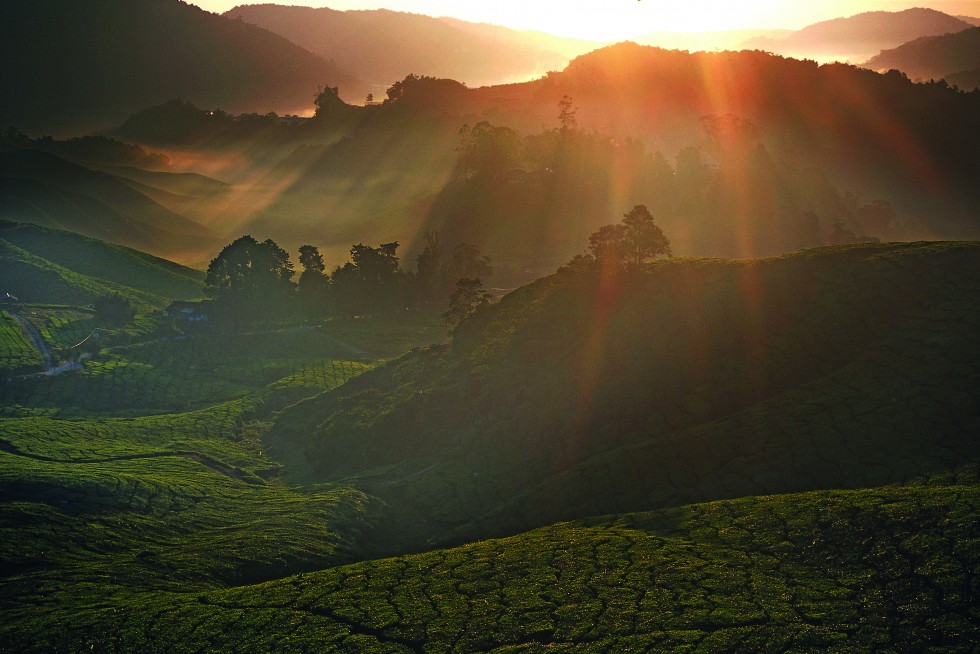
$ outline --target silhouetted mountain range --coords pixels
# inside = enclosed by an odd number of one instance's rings
[[[180,96],[208,108],[220,107],[231,112],[290,112],[309,109],[319,84],[356,89],[358,82],[338,68],[277,35],[250,24],[214,15],[179,0],[101,0],[92,4],[67,0],[14,0],[5,4],[0,29],[0,52],[8,65],[4,86],[5,100],[0,107],[0,125],[13,125],[25,131],[70,134],[116,125],[132,111]]]
[[[973,27],[968,22],[932,9],[915,8],[897,12],[867,12],[848,17],[819,22],[797,31],[784,39],[758,38],[749,40],[743,45],[789,56],[807,56],[822,59],[836,58],[840,60],[862,61],[881,50],[892,48],[921,37],[954,33]]]
[[[344,260],[352,243],[400,241],[411,258],[425,229],[439,230],[447,239],[477,243],[498,262],[518,271],[552,269],[584,248],[588,235],[636,203],[650,206],[681,253],[745,257],[870,236],[882,239],[973,238],[980,232],[976,211],[980,112],[980,95],[960,93],[938,84],[915,84],[899,73],[884,75],[854,66],[788,59],[760,52],[686,53],[624,43],[578,57],[563,71],[532,82],[471,89],[449,80],[408,80],[395,98],[378,107],[344,107],[343,115],[325,117],[293,129],[311,139],[323,129],[323,139],[284,155],[234,213],[220,218],[225,230],[276,235],[286,247],[315,242],[330,261]],[[470,178],[456,169],[460,126],[485,120],[504,129],[503,154],[495,172]],[[561,98],[570,96],[579,130],[560,136],[558,114]],[[199,109],[183,107],[196,115],[200,141],[225,129]],[[147,114],[128,140],[172,124]],[[732,134],[709,134],[715,126]]]
[[[913,79],[923,80],[947,78],[951,74],[964,73],[971,71],[976,75],[980,68],[980,26],[956,33],[917,39],[891,50],[882,51],[863,65],[876,70],[899,69]],[[968,90],[973,86],[960,86]]]
[[[350,11],[269,4],[238,6],[223,15],[258,25],[283,36],[374,85],[373,93],[380,96],[393,83],[412,73],[456,79],[473,87],[541,75],[548,71],[563,68],[571,57],[592,50],[602,44],[582,40],[564,39],[536,32],[524,32],[496,26],[387,10]]]

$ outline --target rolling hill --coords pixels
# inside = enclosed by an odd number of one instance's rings
[[[866,62],[864,66],[877,70],[899,69],[914,80],[942,79],[954,74],[980,70],[980,26],[955,33],[917,39],[893,49],[883,51]],[[965,90],[972,90],[973,86],[960,86]]]
[[[0,107],[0,124],[13,125],[30,133],[76,134],[115,126],[132,112],[179,96],[209,108],[219,107],[230,112],[291,113],[307,110],[319,85],[340,86],[353,97],[363,97],[358,81],[329,63],[281,37],[256,26],[214,15],[179,0],[151,0],[135,3],[122,0],[106,0],[93,5],[61,0],[16,0],[6,4],[4,20],[0,30],[0,50],[6,60],[15,62],[5,77],[5,92],[19,100]]]
[[[257,4],[238,6],[223,15],[260,26],[286,38],[370,83],[376,100],[381,101],[386,88],[411,73],[460,80],[472,87],[527,79],[564,67],[571,57],[598,47],[599,43],[562,39],[548,35],[387,10],[341,11],[325,8]]]
[[[799,30],[784,38],[774,39],[763,37],[748,40],[742,45],[795,57],[815,57],[823,61],[834,60],[857,62],[862,61],[882,50],[891,49],[918,38],[958,32],[973,27],[971,23],[932,9],[914,8],[895,12],[876,11],[863,13],[848,17],[819,22]]]
[[[249,334],[210,334],[112,347],[78,373],[0,384],[0,564],[0,642],[19,652],[119,651],[420,652],[722,652],[866,650],[969,652],[978,637],[971,578],[978,559],[977,343],[980,243],[915,243],[823,248],[762,260],[685,259],[659,262],[627,275],[576,264],[478,311],[456,331],[452,345],[422,348],[372,370],[325,329]]]
[[[81,306],[89,304],[99,295],[119,293],[145,304],[161,307],[173,299],[192,299],[202,296],[203,273],[136,250],[107,243],[71,232],[0,220],[0,243],[4,249],[0,256],[0,264],[3,268],[3,291],[17,296],[22,302],[62,304]]]
[[[351,481],[386,502],[385,525],[389,548],[422,547],[511,533],[563,519],[743,496],[899,483],[976,462],[978,354],[975,340],[980,254],[977,243],[864,245],[809,250],[777,258],[739,261],[692,259],[661,262],[635,274],[620,277],[578,265],[524,287],[480,311],[456,330],[452,347],[418,351],[364,375],[336,391],[285,409],[267,440],[269,451],[287,462],[287,474],[320,481]]]

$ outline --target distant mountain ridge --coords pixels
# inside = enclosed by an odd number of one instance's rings
[[[980,70],[980,26],[956,33],[917,39],[890,50],[882,51],[863,65],[876,70],[899,69],[911,78],[917,80],[941,79],[957,73]]]
[[[0,53],[8,64],[4,91],[8,99],[0,107],[0,125],[13,125],[25,131],[68,134],[115,126],[130,112],[180,96],[209,108],[219,107],[231,112],[293,112],[310,109],[318,84],[357,89],[358,82],[331,64],[275,34],[253,25],[220,17],[178,0],[100,0],[91,4],[69,0],[13,0],[4,4],[4,19],[0,24]]]
[[[510,29],[501,27],[380,9],[376,10],[338,11],[333,9],[260,4],[239,6],[227,11],[224,16],[245,21],[275,32],[374,85],[375,100],[382,100],[385,88],[411,73],[456,79],[473,87],[542,75],[547,71],[563,68],[571,57],[588,51],[603,44]]]
[[[932,9],[914,8],[896,12],[875,11],[819,22],[803,28],[782,39],[758,38],[747,41],[743,46],[770,51],[789,56],[817,56],[823,58],[830,56],[862,61],[882,50],[896,47],[918,38],[958,32],[974,27],[968,22]]]
[[[90,169],[52,154],[35,150],[0,152],[0,218],[78,232],[103,240],[169,256],[200,249],[209,250],[218,246],[222,240],[215,232],[159,204],[133,186],[130,181],[107,173]]]

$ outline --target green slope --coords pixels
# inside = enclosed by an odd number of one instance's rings
[[[23,651],[75,651],[85,647],[121,651],[227,651],[393,653],[432,652],[597,652],[972,651],[978,635],[972,580],[979,543],[976,516],[980,497],[975,486],[940,485],[763,497],[685,506],[672,510],[560,524],[510,538],[410,556],[366,562],[240,588],[182,593],[118,583],[109,597],[98,597],[96,585],[61,586],[56,581],[16,577],[10,583],[51,599],[72,598],[69,610],[45,609],[36,603],[6,604],[11,618],[0,629],[6,641]]]
[[[0,238],[0,273],[8,292],[26,303],[39,303],[84,306],[93,302],[98,296],[114,293],[122,294],[129,299],[143,305],[161,304],[165,299],[118,284],[80,274],[36,256]]]
[[[5,221],[0,221],[0,239],[36,257],[79,274],[171,299],[191,299],[200,297],[203,281],[203,273],[157,257],[125,247],[102,242],[76,233]]]
[[[286,409],[268,439],[269,451],[291,457],[303,451],[310,462],[305,478],[323,480],[354,479],[389,503],[381,552],[504,534],[587,514],[614,513],[702,500],[812,489],[871,486],[898,482],[977,460],[980,311],[980,244],[890,244],[818,249],[767,260],[680,260],[660,262],[635,275],[609,277],[592,268],[570,269],[522,288],[475,315],[457,331],[452,348],[414,352],[335,391]]]
[[[0,377],[6,377],[18,373],[43,369],[43,363],[40,353],[27,337],[20,323],[8,311],[0,311]]]
[[[624,276],[577,265],[518,290],[464,322],[450,346],[419,349],[370,371],[371,359],[417,343],[428,331],[410,320],[232,335],[207,335],[105,347],[83,371],[0,384],[0,647],[18,652],[147,651],[612,653],[833,651],[972,652],[979,638],[975,577],[980,551],[978,460],[980,243],[916,243],[826,248],[758,261],[672,260]],[[81,285],[98,281],[6,244],[6,257]],[[66,326],[52,316],[45,338],[70,341]]]

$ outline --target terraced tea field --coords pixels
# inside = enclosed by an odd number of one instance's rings
[[[104,338],[80,371],[12,379],[0,391],[0,651],[449,653],[792,652],[975,652],[980,638],[976,571],[980,562],[980,353],[978,349],[980,248],[975,244],[911,244],[826,249],[757,262],[677,261],[652,266],[628,281],[616,304],[594,303],[597,282],[588,271],[567,271],[524,288],[474,315],[449,344],[421,348],[443,329],[432,311],[239,334],[208,331],[177,338],[149,312]],[[48,341],[61,348],[93,323],[85,308],[35,306],[31,318]],[[12,333],[5,361],[18,361],[16,331]]]
[[[39,352],[28,339],[19,321],[7,311],[0,311],[0,379],[15,375],[37,370],[44,366]]]

